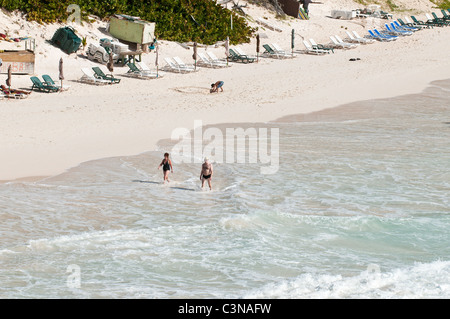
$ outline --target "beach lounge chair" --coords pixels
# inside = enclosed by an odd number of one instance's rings
[[[411,16],[411,18],[415,24],[422,26],[427,26],[428,28],[430,27],[434,27],[434,23],[428,22],[430,21],[425,22],[421,20],[418,20],[415,16]]]
[[[313,48],[313,47],[307,40],[303,40],[303,43],[306,49],[306,53],[311,54],[322,55],[331,53],[327,50],[317,48]]]
[[[109,75],[107,75],[98,67],[92,67],[92,71],[93,70],[95,75],[94,76],[100,79],[107,80],[105,81],[109,81],[112,83],[120,83],[121,79],[118,79],[113,77]]]
[[[211,51],[205,51],[206,56],[213,62],[216,63],[220,64],[224,63],[227,66],[231,66],[232,64],[232,63],[228,61],[228,63],[226,58],[224,59],[220,59]]]
[[[378,36],[382,38],[384,38],[388,40],[389,41],[394,41],[398,39],[398,36],[388,34],[384,32],[381,32],[376,29],[373,29],[373,32]]]
[[[419,31],[418,30],[417,28],[413,28],[400,25],[397,21],[393,21],[395,22],[391,22],[391,27],[396,31],[401,31],[409,33],[411,36],[415,31]]]
[[[379,34],[381,33],[376,34],[373,30],[368,30],[369,35],[374,39],[379,41],[384,42],[392,41],[395,39],[389,36]]]
[[[150,71],[144,71],[137,67],[136,64],[132,63],[133,62],[128,62],[127,65],[129,67],[129,71],[125,74],[123,75],[130,77],[141,79],[152,79],[160,77],[162,77],[162,74]]]
[[[328,47],[325,46],[321,44],[317,44],[314,39],[310,38],[309,41],[311,44],[313,49],[324,50],[328,52],[326,53],[334,53],[334,48]],[[306,45],[305,46],[306,48]]]
[[[235,49],[235,53],[236,52],[241,55],[244,56],[246,56],[250,58],[256,59],[257,57],[254,55],[250,55],[245,52],[241,47],[235,47],[234,51]]]
[[[397,21],[392,22],[397,26],[397,27],[407,31],[411,31],[415,32],[420,30],[422,28],[416,27],[411,26],[407,24],[400,18],[398,18]]]
[[[220,68],[227,67],[226,62],[221,61],[217,62],[212,61],[204,52],[200,52],[196,55],[200,58],[197,62],[197,66],[198,65],[211,68]]]
[[[267,55],[270,57],[276,58],[279,59],[288,58],[292,58],[293,56],[293,55],[282,52],[279,52],[275,50],[268,44],[264,44],[263,47],[265,50],[263,53],[263,55]]]
[[[446,20],[445,18],[441,18],[437,16],[435,12],[432,12],[433,20],[437,23],[442,23],[442,24],[447,26],[450,25],[450,21]]]
[[[343,43],[339,41],[334,37],[336,36],[330,36],[331,41],[331,46],[335,48],[348,49],[357,47],[355,45],[348,43]]]
[[[339,38],[341,37],[337,35],[333,36],[335,37],[337,41],[341,44],[349,47],[350,48],[354,48],[358,47],[359,44],[346,42],[341,38]]]
[[[63,85],[62,87],[60,83],[55,83],[52,78],[48,75],[43,75],[42,77],[44,81],[45,84],[50,85],[57,87],[61,90],[66,90],[71,87],[69,86],[71,85]]]
[[[199,70],[199,67],[196,67],[192,64],[185,64],[180,57],[176,56],[172,58],[178,66],[187,70],[194,71]]]
[[[397,19],[400,24],[405,27],[408,26],[406,27],[414,28],[418,30],[422,30],[424,28],[428,28],[428,26],[422,26],[415,24],[406,16],[405,15],[404,20],[404,22],[401,18]]]
[[[89,68],[81,68],[83,75],[79,80],[79,82],[91,84],[100,85],[111,84],[111,81],[104,80],[99,78],[95,77],[95,74],[93,70]]]
[[[385,24],[385,28],[386,28],[388,34],[402,36],[409,36],[413,34],[413,32],[409,31],[403,31],[399,29],[396,29],[394,24],[391,23],[391,25],[387,24]]]
[[[232,49],[231,48],[229,49],[230,55],[230,59],[235,62],[249,63],[253,63],[255,60],[255,58],[246,56],[247,55],[241,55],[236,52]]]
[[[163,68],[163,69],[171,72],[182,73],[188,73],[193,71],[193,69],[187,69],[180,66],[171,58],[167,57],[164,58],[166,64]]]
[[[34,77],[30,77],[30,81],[31,80],[33,84],[31,90],[37,89],[38,91],[43,92],[49,93],[52,92],[57,92],[61,89],[55,86],[46,84],[42,82],[41,81],[38,77],[32,76]]]
[[[441,13],[443,14],[443,19],[446,20],[450,20],[450,15],[443,9],[441,9]]]
[[[376,39],[370,38],[361,37],[356,31],[352,31],[353,34],[356,39],[363,41],[367,41],[367,43],[373,43],[377,40]]]
[[[352,32],[346,31],[347,37],[348,35],[348,40],[351,42],[363,44],[367,44],[375,42],[375,40],[373,39],[363,38],[358,36],[358,37],[353,33],[354,34],[350,33]]]
[[[152,70],[144,61],[139,61],[141,62],[136,62],[135,64],[143,74],[144,76],[148,76],[154,78],[159,78],[164,76],[165,75],[164,72],[156,72],[156,70]]]
[[[432,18],[427,12],[425,15],[427,19],[426,23],[435,26],[443,27],[445,25],[441,22],[438,22],[433,19],[435,18]]]

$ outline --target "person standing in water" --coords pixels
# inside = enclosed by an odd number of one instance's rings
[[[165,153],[164,156],[164,158],[160,164],[158,168],[159,170],[161,166],[163,167],[164,179],[164,184],[165,182],[165,181],[170,182],[168,177],[169,173],[170,170],[172,174],[173,173],[173,169],[171,161],[169,158],[169,153]]]
[[[200,177],[200,179],[202,182],[202,190],[206,181],[208,181],[208,184],[211,191],[212,189],[211,181],[212,179],[213,171],[213,167],[208,158],[206,157],[202,166]]]

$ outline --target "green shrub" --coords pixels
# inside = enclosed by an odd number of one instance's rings
[[[232,44],[248,42],[255,30],[248,26],[245,19],[230,11],[223,8],[211,0],[0,0],[0,6],[10,11],[19,10],[27,13],[27,19],[42,23],[65,22],[70,14],[66,12],[67,6],[74,3],[80,5],[83,20],[87,21],[87,15],[94,15],[106,19],[113,14],[126,14],[139,17],[145,20],[156,23],[156,36],[161,39],[183,42],[190,41],[196,41],[206,44],[211,44],[217,41],[223,41],[228,35]],[[231,14],[233,17],[233,31],[230,27]]]

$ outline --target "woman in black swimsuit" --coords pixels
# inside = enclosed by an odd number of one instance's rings
[[[205,181],[208,181],[208,183],[210,190],[212,190],[211,179],[212,181],[213,169],[212,164],[210,163],[208,158],[205,158],[204,161],[203,165],[202,163],[202,168],[200,176],[200,180],[202,181],[202,189],[204,186]]]
[[[165,153],[164,156],[164,158],[160,164],[158,168],[159,169],[162,165],[163,169],[164,177],[164,184],[165,182],[165,181],[170,182],[168,178],[169,172],[170,170],[173,174],[173,170],[171,161],[169,158],[169,153]]]

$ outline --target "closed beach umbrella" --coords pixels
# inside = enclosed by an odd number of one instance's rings
[[[195,70],[196,70],[197,54],[197,42],[194,42],[193,47],[193,57],[195,64],[194,62]]]
[[[157,78],[158,76],[158,72],[159,60],[158,62],[159,58],[159,46],[160,45],[156,44],[155,53],[156,53],[155,64],[157,72]]]
[[[12,74],[11,65],[9,65],[8,68],[7,74],[6,84],[9,88],[10,90],[11,86],[11,82]]]
[[[295,35],[295,31],[296,30],[292,29],[291,36],[291,45],[292,53],[293,55],[294,45]]]
[[[64,77],[63,68],[63,60],[64,59],[60,58],[59,65],[59,79],[61,82],[61,89],[62,91]]]
[[[225,52],[227,60],[227,65],[228,65],[229,49],[229,38],[228,36],[225,42]]]
[[[258,33],[256,36],[256,47],[257,57],[257,61],[258,63],[260,48],[260,37]]]
[[[107,66],[108,70],[111,72],[111,76],[114,70],[114,66],[113,57],[112,53],[109,53],[109,60],[107,64]]]

